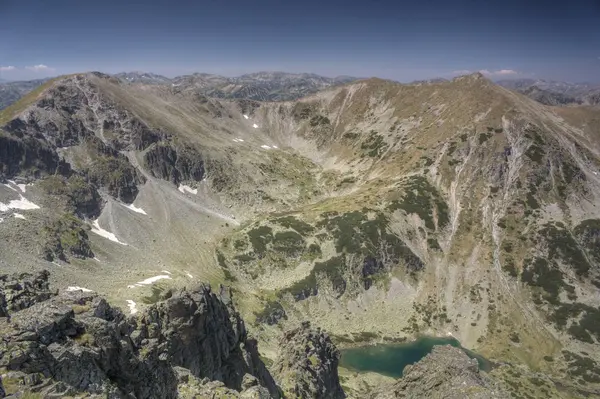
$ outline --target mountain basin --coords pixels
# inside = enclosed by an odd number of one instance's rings
[[[468,356],[477,360],[481,370],[488,371],[491,369],[491,363],[481,356],[473,352],[462,347],[459,341],[451,337],[440,337],[422,336],[413,341],[401,343],[385,344],[380,344],[348,348],[341,350],[341,355],[340,366],[353,371],[364,372],[373,372],[394,378],[398,378],[402,376],[402,372],[405,366],[416,363],[432,351],[433,347],[437,345],[451,345],[463,349]]]

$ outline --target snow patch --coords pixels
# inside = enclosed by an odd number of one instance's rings
[[[112,233],[100,227],[98,219],[97,219],[92,222],[93,227],[92,227],[91,231],[94,233],[110,240],[111,241],[118,243],[122,245],[127,245],[126,243],[120,242],[116,236]]]
[[[172,273],[166,270],[164,270],[160,271],[169,275],[173,274]]]
[[[68,287],[67,287],[66,291],[76,291],[89,292],[93,292],[92,290],[85,288],[77,286],[70,286]]]
[[[142,215],[147,215],[147,213],[141,208],[139,208],[132,204],[126,205],[128,204],[124,204],[125,207],[137,213],[144,214]]]
[[[257,124],[253,124],[253,128],[258,128],[259,126]]]
[[[23,215],[19,213],[15,213],[12,215],[16,218],[26,220],[26,217]]]
[[[136,314],[138,310],[136,304],[133,300],[126,300],[127,303],[130,310],[130,314]]]
[[[271,147],[267,145],[261,145],[261,148],[269,150],[267,149],[271,149]]]
[[[18,184],[14,181],[12,180],[8,180],[8,182],[14,186],[17,186],[20,190],[21,192],[25,193],[26,191],[26,184]],[[15,191],[18,191],[9,185],[4,185]]]
[[[249,119],[249,116],[244,114],[243,116],[245,119]]]
[[[9,184],[4,184],[4,186],[13,191],[18,192],[17,189],[16,189]]]
[[[236,138],[232,140],[235,142],[244,142],[244,140],[239,138]]]
[[[7,204],[0,202],[0,211],[5,212],[11,209],[32,210],[36,209],[40,209],[40,207],[34,203],[28,200],[20,194],[20,199],[16,200],[12,200]]]
[[[185,185],[180,185],[178,188],[179,191],[183,193],[188,192],[188,193],[196,195],[198,192],[198,190],[197,189],[193,189],[189,186]]]
[[[193,274],[192,276],[189,272],[186,271],[186,275],[190,278],[193,278]]]
[[[168,275],[160,275],[158,276],[152,277],[144,280],[132,285],[128,285],[127,287],[130,288],[141,287],[139,286],[149,285],[153,284],[153,283],[162,279],[173,279]]]
[[[272,148],[277,149],[278,149],[278,146],[273,145]]]

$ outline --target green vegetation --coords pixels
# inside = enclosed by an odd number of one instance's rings
[[[600,264],[600,219],[589,219],[583,221],[573,229],[573,234],[577,239],[577,240],[587,253],[589,258],[599,264]]]
[[[301,235],[293,231],[287,231],[283,232],[279,232],[275,234],[273,242],[273,250],[283,253],[288,256],[293,257],[297,256],[304,251],[305,247],[305,242]]]
[[[323,274],[332,282],[334,289],[340,297],[344,292],[347,284],[343,278],[343,272],[345,265],[345,255],[340,256],[334,257],[324,262],[316,263],[308,276],[280,292],[280,296],[290,292],[296,300],[302,300],[317,294],[317,276]]]
[[[164,292],[165,294],[165,288],[162,286],[155,284],[151,286],[151,294],[142,298],[142,302],[149,305],[158,303],[163,297]]]
[[[441,251],[441,248],[439,244],[437,239],[431,237],[427,239],[427,242],[430,249],[434,250]]]
[[[71,213],[63,213],[60,217],[45,225],[42,230],[44,238],[43,256],[46,260],[51,261],[59,259],[67,262],[67,256],[71,256],[77,258],[90,258],[94,256],[89,244],[89,238],[82,222]]]
[[[56,196],[66,196],[67,210],[80,216],[94,217],[100,212],[100,197],[95,187],[90,184],[81,176],[77,174],[73,174],[68,179],[60,175],[50,175],[40,182],[40,186],[46,193]]]
[[[322,115],[316,115],[311,118],[309,123],[311,127],[315,127],[323,125],[330,125],[330,120],[326,117]]]
[[[363,154],[373,158],[381,156],[385,151],[388,147],[387,143],[384,140],[383,136],[379,135],[376,131],[372,130],[367,137],[361,144],[360,148],[364,151]]]
[[[546,223],[538,233],[547,243],[549,253],[548,257],[552,260],[560,260],[566,265],[568,265],[574,269],[578,276],[583,277],[588,276],[591,266],[588,261],[583,252],[569,231],[560,223]]]
[[[516,278],[517,276],[518,278],[518,271],[514,262],[514,259],[508,256],[507,256],[504,261],[501,268],[511,276]]]
[[[479,145],[480,145],[484,144],[487,140],[493,136],[494,135],[488,132],[489,133],[480,133],[478,137],[478,139]]]
[[[536,257],[534,260],[528,259],[524,261],[525,266],[521,278],[522,281],[532,286],[541,288],[548,294],[544,297],[549,303],[558,304],[558,298],[561,288],[565,288],[567,285],[563,280],[563,275],[556,264],[549,264],[547,260],[543,258]]]
[[[269,325],[273,325],[278,323],[280,319],[288,319],[284,309],[280,303],[276,301],[268,301],[263,309],[259,312],[255,313],[256,319],[256,324],[261,324],[265,323]]]
[[[536,130],[532,128],[528,128],[525,133],[525,137],[533,141],[525,153],[526,156],[536,163],[541,164],[546,153],[544,149],[545,141]]]
[[[568,364],[567,373],[576,380],[581,383],[600,383],[600,365],[592,359],[563,349],[562,353],[565,359]]]
[[[301,220],[300,220],[293,216],[287,216],[274,219],[270,220],[270,222],[278,224],[286,228],[290,228],[302,235],[305,235],[313,232],[314,228],[313,226]]]
[[[355,132],[347,132],[343,134],[342,139],[350,141],[354,141],[360,137],[360,134]]]
[[[436,188],[423,176],[411,176],[403,183],[405,190],[404,196],[399,200],[395,200],[387,207],[391,212],[400,209],[404,210],[408,214],[413,213],[418,215],[425,223],[426,227],[431,230],[436,230],[436,226],[434,220],[434,210],[437,216],[437,224],[438,228],[442,228],[449,223],[449,210],[448,206]]]
[[[255,253],[259,256],[264,256],[266,252],[268,244],[273,241],[272,227],[267,226],[260,226],[247,232],[250,242],[252,245]]]

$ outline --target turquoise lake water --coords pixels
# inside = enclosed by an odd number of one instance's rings
[[[404,343],[382,344],[360,347],[350,348],[341,350],[342,358],[341,356],[340,366],[355,371],[369,371],[396,378],[400,377],[405,366],[417,362],[430,353],[435,345],[450,345],[461,348],[467,353],[467,355],[478,360],[480,369],[487,370],[491,367],[489,362],[484,358],[471,351],[462,348],[458,340],[451,337],[421,337],[414,341]]]

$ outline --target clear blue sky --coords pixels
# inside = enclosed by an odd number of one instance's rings
[[[490,77],[531,77],[573,81],[600,81],[600,0],[541,1],[535,0],[457,0],[365,0],[361,1],[341,0],[197,0],[193,1],[173,0],[0,0],[0,78],[15,80],[97,69],[109,73],[136,70],[150,71],[170,76],[195,72],[204,72],[234,75],[262,70],[279,70],[293,72],[312,72],[327,75],[375,76],[403,81],[436,77],[448,77],[461,71],[487,70]]]

